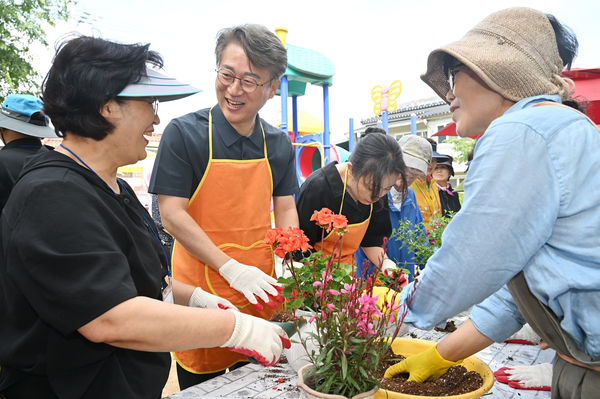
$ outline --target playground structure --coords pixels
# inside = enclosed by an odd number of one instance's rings
[[[335,73],[335,67],[329,59],[316,51],[286,43],[287,35],[287,28],[276,28],[275,32],[287,50],[288,65],[277,92],[281,99],[281,121],[279,128],[289,134],[295,148],[297,176],[300,184],[315,170],[322,167],[331,161],[346,162],[350,153],[341,147],[330,144],[329,103],[329,87],[332,83],[332,79]],[[304,128],[299,124],[298,111],[298,96],[304,95],[308,83],[322,87],[323,93],[323,127],[321,131],[315,131],[313,122],[311,130]],[[288,97],[292,97],[292,130],[289,129],[288,110]]]
[[[398,105],[396,100],[402,91],[402,84],[400,80],[395,80],[388,86],[383,86],[377,85],[372,88],[371,93],[371,98],[374,102],[373,112],[377,116],[381,115],[381,127],[385,130],[386,134],[389,134],[388,121],[388,114],[395,111]]]

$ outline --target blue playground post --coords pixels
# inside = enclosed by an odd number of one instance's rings
[[[293,95],[292,98],[292,117],[293,119],[292,124],[293,122],[294,139],[297,140],[299,132],[297,109],[297,95]]]
[[[349,121],[349,152],[352,152],[354,148],[355,144],[354,126],[354,122],[353,118],[350,118]]]
[[[280,126],[280,130],[284,131],[287,135],[288,131],[288,113],[287,109],[288,103],[287,105],[288,97],[288,83],[287,76],[283,75],[281,78],[280,84],[281,102],[281,110],[282,118]]]
[[[410,117],[411,127],[411,134],[416,135],[417,133],[417,119],[416,114],[412,113]]]
[[[388,111],[386,110],[382,112],[382,128],[385,130],[386,134],[389,134],[388,127]]]
[[[325,166],[330,162],[330,138],[329,115],[329,102],[328,85],[324,83],[323,88],[323,97],[324,119],[324,123],[323,142],[324,150]]]

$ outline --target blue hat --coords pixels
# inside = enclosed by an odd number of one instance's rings
[[[0,108],[0,127],[31,136],[41,138],[54,138],[58,137],[53,129],[49,125],[49,118],[42,112],[43,103],[40,99],[32,95],[26,94],[10,94],[5,99]]]
[[[123,89],[118,95],[118,97],[154,97],[161,101],[169,101],[183,98],[202,91],[186,83],[180,82],[173,78],[169,77],[150,68],[146,68],[146,73],[139,82],[130,84]]]

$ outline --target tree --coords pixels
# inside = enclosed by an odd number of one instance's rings
[[[453,159],[459,163],[466,162],[468,155],[473,149],[476,143],[476,140],[469,138],[452,138],[445,140],[445,143],[453,144],[453,150],[460,154]]]
[[[57,21],[68,19],[68,0],[0,0],[0,102],[9,93],[23,93],[40,94],[41,74],[32,66],[33,58],[29,48],[36,42],[48,47],[45,31],[46,26],[54,26]]]

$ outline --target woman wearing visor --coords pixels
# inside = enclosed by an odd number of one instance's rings
[[[6,205],[2,219],[3,260],[0,272],[0,325],[0,395],[9,398],[159,398],[170,369],[170,351],[204,347],[226,347],[252,356],[267,366],[279,360],[284,342],[288,342],[284,331],[264,320],[240,313],[227,301],[168,278],[168,258],[156,234],[156,227],[128,184],[116,176],[118,167],[145,159],[148,140],[159,120],[157,113],[158,102],[178,99],[200,91],[149,69],[149,65],[162,67],[162,59],[146,45],[123,45],[96,38],[80,37],[69,41],[59,48],[43,86],[44,110],[64,140],[55,151],[48,151],[33,158],[24,169]]]
[[[600,160],[595,149],[600,148],[600,132],[586,116],[562,104],[573,91],[573,82],[560,76],[564,66],[569,68],[577,50],[576,36],[553,16],[529,8],[511,8],[491,14],[459,40],[435,50],[429,55],[427,72],[421,78],[449,103],[460,137],[485,132],[476,147],[465,186],[465,200],[462,207],[445,230],[443,246],[428,260],[426,271],[418,283],[405,320],[420,328],[431,329],[438,323],[474,305],[469,319],[454,332],[430,350],[409,358],[387,370],[386,377],[408,371],[412,380],[422,381],[442,374],[447,368],[493,343],[503,341],[521,328],[526,321],[557,354],[553,363],[552,398],[596,398],[600,389],[600,194]],[[410,286],[402,294],[413,292]]]

